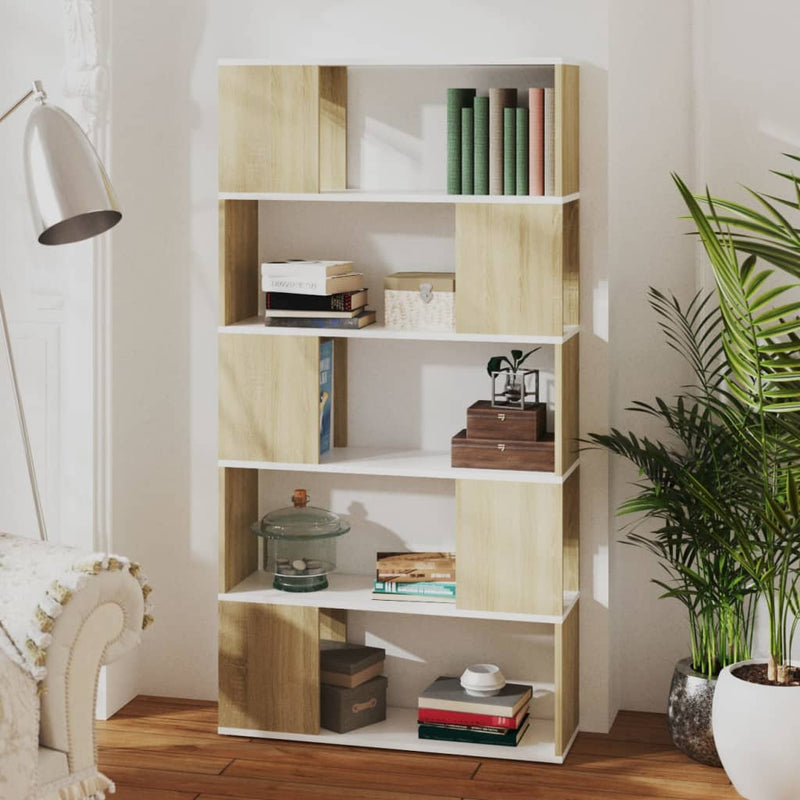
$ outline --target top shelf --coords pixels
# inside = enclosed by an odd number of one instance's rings
[[[285,192],[220,192],[218,196],[220,200],[251,200],[301,202],[330,202],[381,203],[396,204],[400,203],[421,204],[498,204],[525,205],[564,205],[580,199],[578,193],[562,196],[498,195],[460,195],[437,192],[426,192],[398,191],[390,192],[350,189],[343,191],[327,191],[315,193]]]
[[[379,59],[345,59],[337,57],[325,59],[262,59],[235,59],[223,58],[218,60],[218,66],[330,66],[391,68],[470,67],[484,67],[488,66],[505,67],[576,65],[577,62],[558,57],[541,57],[510,59],[504,58],[473,58],[464,62],[456,62],[448,58],[440,60],[430,58],[423,61],[408,61],[402,62]]]

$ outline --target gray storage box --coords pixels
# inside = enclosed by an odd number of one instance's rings
[[[344,733],[384,720],[386,716],[386,701],[387,677],[380,675],[354,688],[348,688],[326,684],[321,684],[321,726],[334,732]]]

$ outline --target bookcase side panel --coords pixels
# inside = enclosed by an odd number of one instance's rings
[[[580,325],[580,281],[579,272],[580,268],[579,245],[579,201],[574,201],[563,206],[562,268],[563,294],[563,325]]]
[[[319,80],[319,192],[346,190],[347,184],[347,67],[320,67]]]
[[[319,192],[319,66],[221,66],[219,70],[219,168],[220,191],[225,192]]]
[[[238,201],[224,200],[219,202],[219,238],[220,324],[227,325],[255,316],[258,310],[259,275],[258,258],[258,201]]]
[[[220,383],[219,388],[219,434],[221,459],[311,463],[319,462],[319,339],[315,337],[286,336],[276,337],[221,334],[219,338]]]
[[[555,193],[563,196],[579,192],[579,68],[574,65],[555,65],[555,75]]]
[[[320,639],[324,639],[345,642],[347,639],[347,611],[343,609],[329,609],[319,608],[319,635]]]
[[[564,592],[579,592],[580,586],[580,470],[576,469],[563,484],[562,499],[563,543],[563,572]]]
[[[456,208],[456,331],[461,332],[498,334],[563,335],[562,305],[563,299],[562,272],[562,207],[554,205],[460,204]]]
[[[563,624],[555,626],[555,718],[554,723],[555,753],[558,757],[564,754],[579,724],[579,603],[576,604]]]
[[[579,371],[580,335],[575,335],[562,345],[555,345],[555,378],[556,402],[555,425],[555,472],[560,475],[564,474],[578,458],[579,414]]]
[[[267,605],[222,601],[219,610],[219,727],[312,734],[319,733],[320,721],[319,696],[319,609],[308,607]]]
[[[219,472],[219,512],[220,516],[219,541],[219,583],[221,592],[227,592],[258,568],[258,549],[257,538],[250,531],[250,524],[258,518],[258,474],[257,470],[243,469],[221,468]]]
[[[560,614],[563,609],[562,563],[562,486],[504,482],[456,480],[457,607],[466,609],[521,613]]]

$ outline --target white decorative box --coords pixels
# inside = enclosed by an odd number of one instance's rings
[[[385,324],[387,328],[410,330],[455,331],[455,273],[439,272],[398,272],[385,277]]]

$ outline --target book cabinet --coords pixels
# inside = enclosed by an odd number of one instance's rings
[[[276,64],[260,61],[224,61],[219,64],[219,207],[220,277],[219,378],[219,731],[226,734],[561,763],[578,730],[579,540],[578,386],[579,382],[578,167],[578,68],[556,58],[505,63],[439,64]],[[373,575],[367,568],[348,573],[341,562],[327,590],[305,594],[280,593],[260,567],[258,543],[249,526],[263,514],[264,485],[290,480],[311,490],[319,479],[342,480],[354,496],[361,481],[402,492],[406,481],[446,487],[454,509],[451,526],[431,549],[455,549],[459,569],[456,604],[376,600],[371,593]],[[319,640],[346,640],[355,620],[361,633],[373,622],[423,646],[451,627],[463,638],[490,636],[511,640],[530,627],[546,667],[531,674],[508,674],[508,678],[535,686],[530,728],[519,746],[512,748],[417,739],[415,694],[446,669],[430,645],[431,663],[410,665],[408,674],[429,676],[419,684],[399,673],[390,679],[387,721],[342,735],[319,728]],[[402,346],[424,361],[426,348],[464,362],[464,348],[477,353],[473,371],[483,374],[483,351],[540,345],[548,374],[550,422],[555,442],[555,469],[551,472],[451,468],[448,447],[430,447],[422,435],[406,446],[366,441],[356,404],[363,389],[380,392],[380,380],[363,373],[363,349],[378,348],[384,363]],[[396,114],[405,120],[417,107],[441,120],[447,86],[549,86],[555,88],[555,197],[449,195],[444,192],[443,167],[420,171],[396,188],[370,178],[371,153],[359,146],[386,84],[401,92],[408,79],[407,106]],[[330,233],[358,253],[376,208],[391,216],[393,228],[425,226],[429,217],[445,228],[456,282],[455,332],[399,331],[382,327],[382,278],[394,265],[348,255],[365,274],[379,323],[361,330],[267,328],[259,316],[259,263],[272,248],[292,247],[304,257],[321,257],[303,250],[330,218]],[[320,341],[334,341],[333,450],[319,454],[318,371]],[[444,135],[429,135],[425,123],[414,161],[425,162],[428,149],[444,160]],[[418,268],[418,252],[398,239],[392,260],[408,269]],[[477,397],[468,396],[453,415],[452,436],[457,416]]]

